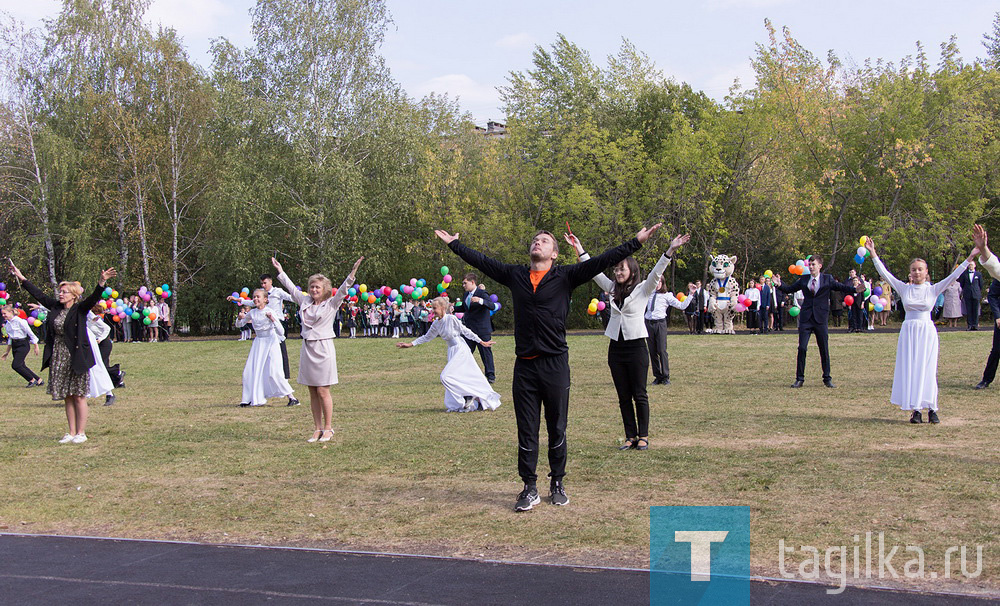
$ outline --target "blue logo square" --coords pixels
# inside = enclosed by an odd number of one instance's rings
[[[706,507],[657,506],[650,508],[650,605],[655,606],[702,605],[748,606],[750,585],[750,507]]]

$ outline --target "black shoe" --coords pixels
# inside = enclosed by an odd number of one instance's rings
[[[487,379],[488,383],[493,384],[494,384],[496,380],[495,377],[487,377]]]
[[[661,386],[662,385],[670,385],[671,383],[669,379],[670,378],[665,378],[660,381]]]
[[[980,381],[974,388],[978,390],[984,389],[988,387],[990,383],[985,381]]]
[[[635,448],[635,444],[636,440],[632,438],[627,438],[622,445],[617,448],[620,450],[627,450]]]
[[[31,381],[29,381],[25,387],[26,388],[31,388],[37,386],[37,383],[33,380]]]
[[[934,424],[940,423],[937,413],[933,410],[928,410],[928,422]]]
[[[114,404],[116,400],[116,396],[112,393],[113,394],[108,394],[105,401],[103,405],[106,406],[110,406]]]
[[[297,399],[293,397],[289,397],[288,402],[286,406],[290,407],[293,406],[297,406],[301,404],[301,402]]]
[[[251,403],[247,402],[241,402],[240,404],[239,402],[239,407],[250,407],[251,405]]]
[[[794,388],[800,388],[803,386],[804,382],[801,380],[797,380],[789,387]]]
[[[561,506],[569,504],[569,499],[565,492],[564,486],[560,480],[553,480],[550,484],[550,500],[552,505]]]
[[[530,486],[526,484],[523,490],[519,493],[517,501],[514,508],[518,512],[531,510],[533,506],[540,503],[540,498],[538,494],[536,486],[532,485]]]
[[[912,414],[911,413],[910,423],[917,424],[923,423],[923,419],[921,414],[919,410],[914,410]]]
[[[836,388],[836,386],[832,383],[832,379],[831,381],[824,381],[824,385],[828,388]]]

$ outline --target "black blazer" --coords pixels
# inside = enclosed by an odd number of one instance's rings
[[[1000,279],[994,279],[991,284],[988,290],[987,299],[995,320],[1000,318]]]
[[[809,285],[812,276],[803,276],[791,285],[776,285],[779,291],[790,294],[800,290],[805,294],[798,320],[800,328],[825,327],[828,323],[830,308],[831,291],[838,291],[846,293],[856,293],[856,288],[835,281],[830,274],[821,273],[819,280],[819,285],[815,294],[810,290]]]
[[[470,297],[470,293],[465,293],[462,299],[465,310],[462,321],[469,329],[482,339],[489,340],[492,329],[490,317],[490,311],[495,309],[496,305],[490,298],[487,292],[481,287],[477,287],[476,290],[471,293],[471,297],[479,297],[483,302],[466,303]]]
[[[982,295],[982,279],[981,274],[978,270],[974,272],[972,280],[969,279],[969,272],[966,271],[959,275],[958,281],[962,289],[962,296],[967,299],[973,299],[978,301]]]
[[[86,318],[89,311],[100,301],[104,288],[98,284],[93,293],[87,298],[69,308],[66,312],[68,314],[64,324],[64,341],[71,354],[72,371],[76,374],[86,374],[95,364],[95,359],[87,332]],[[30,282],[26,280],[21,283],[34,299],[49,310],[46,322],[46,338],[41,369],[44,369],[50,365],[55,337],[54,323],[55,317],[62,308],[62,304],[56,299],[47,295]]]

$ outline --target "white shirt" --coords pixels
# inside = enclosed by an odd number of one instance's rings
[[[620,333],[625,341],[648,337],[648,332],[645,325],[644,316],[649,299],[655,290],[661,276],[671,261],[666,255],[662,255],[657,263],[644,281],[635,286],[631,293],[625,299],[620,309],[612,297],[608,304],[611,315],[605,334],[611,339],[617,341]],[[612,292],[615,285],[613,281],[601,272],[594,277],[594,281],[606,292]],[[581,261],[585,261],[590,258],[589,254],[585,253],[580,256]]]
[[[94,337],[95,341],[99,343],[105,339],[110,335],[111,329],[103,319],[102,317],[97,315],[92,312],[88,312],[87,317],[87,331]]]
[[[11,320],[5,322],[4,327],[8,336],[7,344],[12,345],[12,340],[18,340],[27,338],[33,344],[38,344],[38,337],[33,333],[25,320],[15,315]]]
[[[989,260],[984,260],[982,256],[979,257],[980,265],[989,272],[990,275],[995,278],[1000,279],[1000,260],[994,253]]]
[[[266,307],[276,313],[279,320],[280,321],[284,319],[283,301],[294,302],[294,300],[290,294],[283,289],[279,287],[272,286],[271,290],[267,293],[268,299]]]
[[[236,323],[238,327],[242,327],[248,323],[252,325],[256,334],[256,338],[276,337],[281,341],[285,340],[285,334],[280,315],[266,306],[263,310],[255,308],[251,309],[242,319],[238,318]],[[267,315],[269,311],[276,321],[272,321]]]
[[[760,291],[755,287],[749,288],[744,293],[745,297],[753,302],[760,303]]]
[[[644,320],[657,321],[662,320],[666,318],[667,310],[668,306],[674,307],[681,310],[685,310],[692,302],[696,298],[693,296],[688,296],[684,302],[679,301],[672,293],[664,293],[654,292],[651,296],[644,315]]]

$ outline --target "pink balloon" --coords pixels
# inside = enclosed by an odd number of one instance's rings
[[[411,287],[415,287],[417,284],[417,279],[412,277],[409,283],[409,284]]]
[[[605,302],[601,301],[600,300],[597,304],[597,309],[600,311],[604,310],[606,306]]]
[[[462,312],[459,312],[455,313],[455,315],[458,319],[462,319],[464,317],[464,313]]]
[[[450,274],[446,274],[443,278],[443,282],[446,283],[446,284],[451,282],[453,278],[452,277]]]

